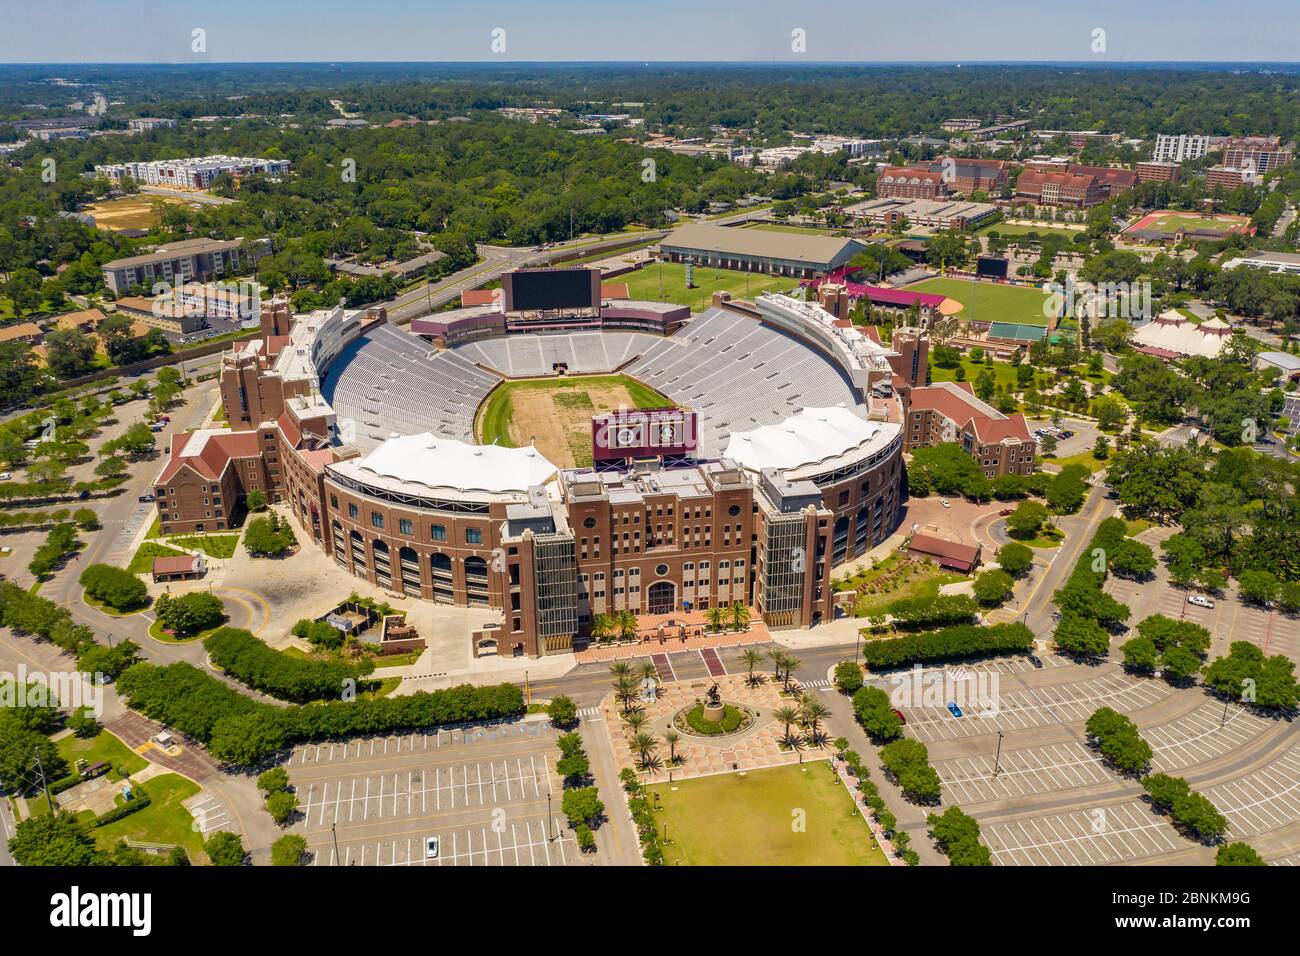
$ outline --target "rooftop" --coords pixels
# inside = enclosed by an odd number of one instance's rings
[[[710,250],[717,249],[726,253],[787,260],[805,259],[810,265],[830,262],[848,248],[857,249],[863,244],[851,239],[816,235],[804,235],[694,223],[679,228],[663,240],[661,246],[667,247]]]

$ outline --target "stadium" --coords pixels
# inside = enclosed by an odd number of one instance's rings
[[[415,319],[407,332],[389,323],[383,310],[334,309],[295,317],[282,301],[263,306],[262,337],[223,357],[221,388],[230,434],[176,448],[157,503],[165,530],[210,530],[218,525],[203,496],[217,476],[229,501],[257,486],[288,507],[307,536],[344,570],[393,593],[502,611],[502,621],[476,651],[535,656],[571,649],[597,615],[629,611],[663,620],[737,602],[752,606],[770,627],[810,627],[832,616],[831,569],[883,542],[897,526],[903,488],[902,435],[877,396],[916,384],[918,366],[812,303],[768,293],[748,304],[720,297],[696,316],[677,306],[603,299],[593,270],[557,269],[508,273],[496,301]],[[234,449],[225,462],[211,449],[249,432],[247,460]]]

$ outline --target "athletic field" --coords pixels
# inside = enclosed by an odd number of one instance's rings
[[[931,278],[905,287],[905,291],[942,294],[961,303],[964,308],[955,315],[963,321],[1001,322],[1028,325],[1046,326],[1049,322],[1043,310],[1047,295],[1040,287],[1016,286],[967,279]]]
[[[622,407],[639,408],[671,406],[672,402],[652,389],[627,376],[582,376],[506,381],[492,391],[478,412],[476,430],[480,443],[522,448],[533,441],[540,452],[555,465],[566,468],[592,465],[591,418],[597,414]]]
[[[728,291],[738,298],[752,298],[764,291],[787,291],[798,287],[798,281],[788,277],[778,277],[730,270],[695,267],[695,288],[687,289],[685,283],[685,265],[673,263],[650,263],[639,270],[618,276],[608,281],[627,284],[630,299],[670,302],[689,306],[692,312],[700,312],[709,307],[713,292]]]
[[[1218,214],[1203,216],[1199,213],[1174,210],[1157,210],[1145,216],[1131,226],[1125,232],[1155,231],[1171,239],[1179,232],[1209,233],[1218,236],[1222,236],[1249,231],[1250,219],[1244,216],[1227,214]]]
[[[871,848],[872,838],[868,824],[855,811],[852,798],[824,760],[808,760],[803,763],[742,773],[727,773],[656,785],[650,788],[651,804],[658,794],[660,809],[654,815],[662,841],[666,865],[792,866],[889,865],[883,851]]]

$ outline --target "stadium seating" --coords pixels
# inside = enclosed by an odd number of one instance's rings
[[[598,373],[611,372],[630,359],[645,352],[663,339],[658,335],[636,332],[609,331],[605,332],[577,332],[564,335],[546,334],[522,334],[473,342],[455,346],[456,353],[469,361],[498,371],[507,377],[516,378],[551,375],[557,363],[563,363],[572,373]]]
[[[499,379],[452,351],[431,351],[427,343],[384,323],[374,328],[349,345],[330,368],[322,387],[322,395],[335,409],[342,432],[349,421],[355,426],[345,432],[353,436],[348,440],[364,453],[394,434],[411,434],[426,431],[449,438],[472,440],[474,416],[479,405]]]

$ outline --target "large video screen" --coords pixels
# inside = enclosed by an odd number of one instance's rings
[[[587,269],[528,271],[516,272],[512,277],[512,297],[510,308],[514,311],[584,308],[599,307],[599,301],[593,302],[591,270]]]
[[[1008,272],[1008,259],[1000,257],[979,256],[977,262],[977,276],[993,278],[1007,278]]]

